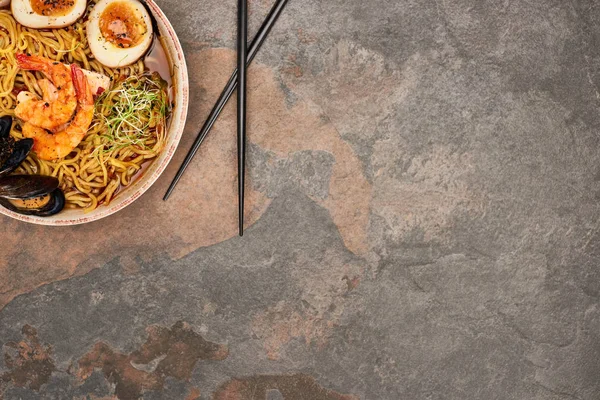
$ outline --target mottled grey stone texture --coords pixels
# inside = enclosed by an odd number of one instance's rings
[[[181,259],[168,250],[131,246],[105,259],[84,257],[78,270],[48,277],[38,289],[24,289],[0,311],[0,344],[12,355],[11,342],[39,343],[35,354],[47,355],[48,374],[34,361],[0,359],[0,397],[5,399],[138,398],[150,399],[539,400],[600,400],[600,3],[593,0],[372,0],[291,0],[255,62],[273,74],[288,109],[303,105],[342,140],[283,154],[272,141],[251,143],[249,173],[253,189],[271,202],[245,236],[194,249]],[[159,0],[183,42],[192,75],[204,73],[196,64],[206,49],[235,46],[235,2],[218,0]],[[193,108],[206,99],[203,87],[192,79],[192,114],[187,134],[191,138],[204,118]],[[256,30],[273,1],[250,1],[252,33]],[[43,266],[27,264],[28,253],[20,253],[21,267],[9,262],[14,274],[43,274]],[[343,207],[352,204],[367,204],[365,224],[356,223]],[[343,190],[361,173],[367,188],[360,199]],[[42,377],[39,388],[31,378],[19,381],[15,371]],[[24,340],[23,326],[38,330]],[[109,227],[111,219],[96,226]],[[34,228],[19,228],[34,235]]]

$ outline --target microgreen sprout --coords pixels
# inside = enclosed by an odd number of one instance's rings
[[[143,150],[148,150],[146,143],[149,138],[160,134],[165,127],[167,115],[170,111],[169,101],[164,82],[158,75],[132,76],[119,83],[111,90],[103,93],[97,104],[97,112],[101,117],[101,122],[106,128],[100,136],[104,139],[102,144],[93,151],[111,152],[134,145]]]

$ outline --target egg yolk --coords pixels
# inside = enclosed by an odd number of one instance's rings
[[[33,11],[38,14],[46,16],[53,16],[55,17],[67,15],[74,8],[75,2],[74,0],[30,0]]]
[[[147,32],[147,28],[145,23],[133,7],[124,2],[114,2],[107,6],[100,17],[99,23],[102,36],[109,42],[118,47],[123,48],[127,48],[136,46]]]

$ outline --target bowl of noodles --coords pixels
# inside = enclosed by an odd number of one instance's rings
[[[12,6],[0,8],[0,117],[12,117],[11,140],[34,140],[33,149],[13,173],[21,176],[38,175],[54,177],[64,198],[64,208],[52,215],[43,215],[0,206],[0,213],[22,221],[44,225],[73,225],[91,222],[108,216],[126,207],[142,195],[159,178],[173,156],[183,133],[188,107],[188,74],[182,47],[172,26],[153,0],[88,0],[75,22],[68,23],[55,16],[47,20],[58,26],[35,28],[21,24],[17,14],[21,2],[29,6],[29,0],[13,1]],[[107,22],[101,19],[93,29],[114,35],[114,51],[106,53],[107,46],[94,50],[92,28],[94,12],[102,5],[105,16],[117,11],[116,5],[141,4],[151,19],[134,21],[118,16]],[[52,1],[31,0],[31,5],[40,4],[61,4],[61,0]],[[141,50],[133,47],[144,40],[148,41]],[[83,92],[93,94],[85,104]],[[70,7],[80,1],[63,2]],[[134,55],[124,62],[128,55]]]

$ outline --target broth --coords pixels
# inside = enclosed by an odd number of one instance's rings
[[[169,58],[165,49],[164,41],[161,36],[157,35],[154,39],[150,49],[144,58],[145,67],[152,72],[158,72],[164,81],[165,80],[168,84],[168,92],[170,101],[174,102],[174,94],[173,73],[172,68],[173,64]]]

